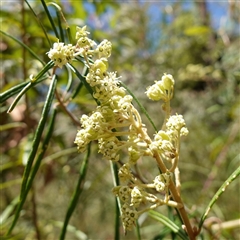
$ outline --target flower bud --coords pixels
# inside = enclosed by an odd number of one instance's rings
[[[155,84],[147,88],[147,91],[145,92],[149,99],[156,101],[160,100],[163,96],[163,94],[160,88]]]
[[[93,68],[96,72],[98,70],[102,73],[106,72],[107,71],[108,63],[106,59],[103,58],[101,59],[96,60],[93,66]]]
[[[162,83],[165,89],[166,90],[170,91],[174,85],[174,80],[172,75],[168,74],[164,74],[162,77]]]

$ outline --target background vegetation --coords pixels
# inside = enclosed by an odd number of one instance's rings
[[[55,1],[62,9],[63,16],[52,3],[48,8],[57,26],[60,22],[64,29],[68,24],[73,37],[77,26],[89,25],[92,39],[101,42],[105,37],[114,44],[109,68],[122,76],[122,80],[141,101],[158,127],[162,125],[161,108],[157,103],[148,101],[144,93],[147,87],[162,76],[164,72],[172,74],[176,81],[176,87],[173,108],[174,112],[184,115],[190,133],[183,142],[180,163],[183,198],[187,205],[190,216],[197,225],[204,210],[216,191],[233,171],[239,166],[239,143],[240,113],[239,90],[240,76],[239,51],[240,47],[239,32],[239,5],[236,0],[225,4],[228,8],[224,17],[216,19],[206,1],[190,2],[181,1],[172,3],[136,1],[132,2],[120,1]],[[57,110],[56,121],[50,141],[18,221],[12,233],[13,239],[58,239],[70,200],[78,181],[83,155],[77,153],[76,148],[73,142],[79,125],[78,120],[83,113],[87,113],[95,108],[95,103],[83,87],[73,101],[63,102],[72,95],[79,84],[79,80],[73,75],[72,85],[69,86],[69,73],[64,70],[58,70],[57,88],[60,98],[54,100]],[[32,147],[32,143],[50,84],[46,79],[29,90],[9,115],[7,111],[15,96],[5,99],[1,98],[1,202],[0,206],[1,222],[0,237],[5,234],[13,219],[13,214],[21,188],[21,183],[25,165]],[[29,1],[29,6],[23,1],[5,1],[1,8],[2,25],[1,30],[9,35],[1,34],[1,94],[14,86],[28,81],[31,74],[36,75],[42,68],[42,64],[17,41],[24,43],[44,62],[48,62],[47,52],[56,38],[44,8],[40,1]],[[115,199],[111,192],[113,185],[109,162],[102,160],[93,143],[83,191],[71,219],[66,239],[99,239],[114,239]],[[239,203],[240,185],[238,179],[229,186],[213,207],[206,221],[201,237],[208,240],[213,236],[220,239],[240,239],[240,226],[219,231],[211,226],[217,223],[239,219]],[[165,227],[152,219],[146,214],[139,219],[142,239],[170,239]],[[147,177],[156,171],[156,166],[145,162],[143,174]],[[135,231],[120,235],[122,239],[137,239]],[[41,26],[43,26],[49,38],[47,39]],[[167,214],[167,210],[163,208],[159,212]],[[42,138],[46,137],[47,131],[45,129]],[[216,8],[223,3],[216,3]]]

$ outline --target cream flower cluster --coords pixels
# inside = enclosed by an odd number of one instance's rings
[[[94,46],[97,44],[86,36],[90,33],[86,30],[86,26],[82,27],[84,28],[77,27],[76,37],[77,41],[76,47],[71,44],[66,44],[62,42],[57,42],[53,44],[53,48],[51,48],[49,52],[47,52],[49,58],[54,62],[57,67],[61,68],[68,63],[71,63],[75,56],[86,53],[89,50]],[[103,51],[106,52],[104,48],[103,46]],[[107,51],[108,53],[109,55],[109,51]]]
[[[85,64],[89,70],[85,78],[87,82],[93,91],[93,96],[99,104],[93,112],[88,115],[83,114],[80,120],[81,128],[77,133],[74,143],[77,145],[79,152],[84,152],[90,142],[96,140],[98,143],[98,148],[104,159],[110,160],[119,163],[119,168],[118,175],[122,185],[113,188],[113,193],[120,198],[121,206],[121,216],[124,228],[127,231],[133,228],[138,217],[144,212],[162,205],[168,205],[174,207],[179,207],[178,203],[171,201],[168,188],[173,178],[173,167],[155,177],[148,183],[143,183],[143,180],[133,170],[139,159],[143,159],[146,155],[155,158],[158,156],[166,160],[172,160],[172,165],[178,161],[173,160],[178,158],[180,137],[187,134],[187,131],[183,117],[179,115],[170,116],[166,122],[164,129],[156,133],[153,140],[148,136],[146,127],[142,122],[141,117],[139,113],[132,103],[133,97],[127,94],[126,89],[121,87],[117,73],[108,71],[108,59],[111,55],[112,45],[107,39],[98,44],[88,37],[89,33],[85,26],[81,28],[77,26],[76,38],[77,42],[75,46],[58,42],[54,44],[52,49],[48,52],[48,56],[55,62],[55,66],[62,68],[64,64],[70,63],[76,56],[80,55],[85,59]],[[161,80],[148,88],[146,93],[149,98],[153,100],[163,100],[165,103],[170,101],[173,95],[174,84],[174,80],[172,76],[168,74],[164,74]],[[156,196],[160,191],[165,198]],[[123,153],[127,153],[127,160]]]
[[[119,79],[117,76],[116,72],[108,72],[108,57],[110,57],[112,48],[111,44],[108,40],[104,40],[94,49],[90,48],[83,45],[81,50],[82,54],[86,56],[90,54],[94,60],[91,64],[86,57],[86,61],[89,68],[89,72],[86,77],[86,81],[93,88],[93,97],[97,99],[100,104],[89,116],[83,115],[80,121],[81,123],[82,129],[78,131],[75,141],[80,152],[85,151],[86,147],[90,141],[98,140],[99,152],[103,154],[104,158],[109,160],[116,161],[120,160],[120,150],[124,148],[133,148],[138,149],[137,145],[141,144],[141,140],[137,138],[138,134],[136,126],[140,125],[138,113],[131,103],[132,101],[132,97],[126,93],[126,89],[119,85]],[[86,34],[79,30],[79,34],[77,35],[80,39],[84,37],[86,38]],[[88,38],[87,42],[91,42]]]
[[[185,126],[185,122],[182,115],[172,115],[168,120],[166,124],[166,130],[161,130],[156,133],[154,137],[154,142],[153,140],[149,147],[152,151],[152,152],[156,151],[161,155],[163,159],[167,160],[171,160],[177,157],[179,149],[178,150],[180,143],[180,138],[181,136],[185,136],[188,134],[188,130]]]
[[[86,30],[87,27],[85,26],[81,28],[79,27],[77,27],[76,37],[77,41],[76,48],[78,49],[79,53],[82,53],[87,51],[96,45],[96,43],[86,36],[91,33]]]
[[[149,99],[156,101],[160,100],[161,99],[165,101],[166,102],[170,100],[171,100],[172,96],[173,96],[174,82],[172,75],[168,74],[164,74],[162,77],[162,79],[158,81],[155,81],[155,84],[151,86],[147,89],[146,94],[147,95]]]
[[[168,187],[172,178],[172,174],[168,172],[160,175],[156,176],[152,183],[146,184],[139,183],[137,179],[133,177],[133,176],[126,167],[127,167],[128,163],[121,168],[119,175],[125,172],[125,176],[129,175],[129,181],[128,185],[119,186],[113,187],[113,193],[118,196],[122,204],[121,210],[122,216],[121,216],[123,224],[125,230],[132,230],[132,227],[135,226],[135,222],[140,215],[144,212],[162,205],[168,205],[174,207],[181,207],[173,201],[169,201],[170,197],[168,194]],[[158,192],[165,193],[165,198],[163,199],[158,198],[155,194],[149,193],[147,191],[148,188],[151,188]],[[141,204],[145,206],[148,202],[152,205],[144,209],[139,210]],[[124,178],[125,182],[128,178]],[[124,171],[121,170],[124,168]]]
[[[58,42],[53,44],[53,48],[51,48],[49,52],[47,52],[49,58],[54,61],[55,65],[61,68],[66,64],[71,62],[74,57],[75,47],[70,44],[65,45],[65,44],[61,42]]]

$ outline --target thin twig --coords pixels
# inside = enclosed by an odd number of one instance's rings
[[[80,122],[70,113],[61,99],[61,97],[60,97],[58,92],[56,89],[55,94],[57,99],[60,106],[63,110],[71,119],[74,123],[75,124],[78,126],[80,126]]]
[[[182,204],[183,207],[179,208],[178,209],[180,215],[182,219],[184,224],[190,240],[194,240],[196,236],[196,235],[194,232],[190,222],[188,216],[184,207],[184,204],[176,187],[173,181],[171,180],[169,185],[169,189],[175,202]],[[165,173],[167,170],[158,153],[156,152],[154,156],[158,164],[160,169],[161,169],[162,173]]]

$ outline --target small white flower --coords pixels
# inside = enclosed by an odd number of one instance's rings
[[[110,57],[112,48],[112,46],[111,42],[105,39],[106,40],[104,40],[97,46],[96,51],[97,53],[98,51],[99,57],[99,58],[104,57]]]
[[[176,115],[178,114],[171,116],[168,120],[166,124],[167,128],[170,129],[180,131],[184,126],[185,128],[185,121],[182,115]]]
[[[147,91],[145,92],[148,98],[154,101],[158,101],[158,100],[162,99],[163,95],[164,97],[164,92],[155,84],[147,88]]]
[[[163,85],[166,90],[171,91],[174,85],[174,81],[175,82],[172,75],[168,74],[164,74],[162,77],[162,79]]]
[[[51,48],[49,52],[47,52],[49,58],[55,62],[55,66],[62,68],[66,63],[71,62],[74,57],[74,55],[75,47],[71,45],[73,44],[63,45],[65,44],[61,42],[57,42],[53,44],[53,48]]]
[[[136,208],[139,207],[140,204],[143,200],[143,193],[141,189],[138,189],[140,188],[136,186],[132,189],[131,194],[131,204],[129,205],[136,207]]]
[[[80,27],[76,27],[77,30],[76,35],[76,39],[80,39],[81,37],[85,37],[89,34],[91,33],[87,31],[86,30],[87,26],[85,26],[81,28]]]

